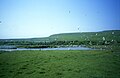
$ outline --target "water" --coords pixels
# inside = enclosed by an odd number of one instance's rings
[[[62,47],[60,48],[44,48],[40,50],[90,50],[92,48],[80,47]]]
[[[0,49],[16,49],[16,46],[10,45],[2,45],[1,47],[0,45]]]
[[[0,50],[5,51],[15,51],[28,50],[92,50],[94,49],[83,47],[79,47],[81,46],[77,47],[66,47],[54,48],[23,48],[11,49],[0,49]]]

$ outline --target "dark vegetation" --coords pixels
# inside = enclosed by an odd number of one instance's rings
[[[91,32],[75,33],[68,33],[58,34],[52,35],[48,37],[42,38],[38,38],[22,39],[0,39],[0,45],[16,45],[17,48],[39,48],[56,47],[64,45],[64,46],[67,45],[80,45],[89,46],[98,45],[96,46],[101,45],[99,46],[104,45],[115,45],[120,46],[120,30],[112,30],[108,31],[96,32]]]

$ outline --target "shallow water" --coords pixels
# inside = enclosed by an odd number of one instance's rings
[[[23,48],[11,49],[0,49],[0,50],[5,51],[14,51],[19,50],[17,51],[26,50],[92,50],[94,49],[83,47],[61,47],[59,48]]]

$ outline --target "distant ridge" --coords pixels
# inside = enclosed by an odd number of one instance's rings
[[[28,38],[14,39],[0,39],[1,40],[16,40],[20,41],[18,40],[22,41],[21,40],[27,41],[42,42],[48,41],[46,42],[53,41],[77,41],[75,40],[80,41],[101,41],[104,36],[105,38],[105,39],[109,41],[113,40],[120,41],[120,30],[106,30],[106,31],[92,32],[82,32],[68,33],[63,33],[50,35],[49,37],[35,38]]]

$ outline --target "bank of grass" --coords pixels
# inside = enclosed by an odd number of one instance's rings
[[[94,49],[105,50],[118,51],[120,51],[120,45],[116,45],[118,44],[114,45],[87,45],[86,47]]]
[[[83,51],[74,51],[71,50],[67,51],[23,51],[5,52],[0,52],[0,78],[119,78],[120,76],[120,53],[119,51],[101,50]]]

